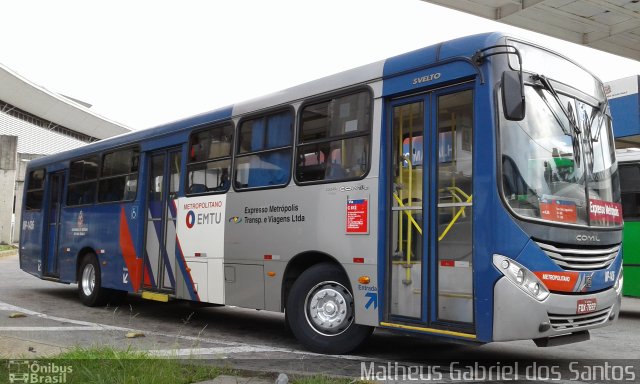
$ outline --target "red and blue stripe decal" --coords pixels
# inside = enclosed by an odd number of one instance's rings
[[[176,260],[179,268],[181,272],[186,286],[190,296],[191,300],[196,301],[201,301],[198,293],[196,289],[195,290],[195,285],[185,258],[180,244],[180,240],[178,235],[176,233]],[[170,206],[175,218],[175,214],[177,211],[176,200],[173,200]]]
[[[129,273],[129,283],[132,287],[134,293],[140,291],[140,283],[142,279],[141,272],[142,274],[142,260],[137,257],[133,240],[131,234],[124,207],[122,206],[120,216],[119,240],[121,252]]]

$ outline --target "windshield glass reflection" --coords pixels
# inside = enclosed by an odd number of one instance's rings
[[[547,88],[526,86],[525,91],[527,106],[525,119],[521,121],[511,121],[501,118],[502,180],[506,201],[516,213],[526,217],[570,224],[601,226],[617,226],[621,224],[620,193],[617,185],[617,169],[610,120],[601,110],[564,95],[559,95],[556,100]]]

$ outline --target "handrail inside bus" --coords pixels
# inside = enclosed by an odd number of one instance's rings
[[[461,207],[456,214],[449,223],[445,229],[445,231],[439,236],[438,241],[441,241],[447,235],[451,228],[457,221],[460,217],[465,214],[465,207]],[[407,216],[410,222],[422,236],[422,228],[416,221],[413,217],[410,210],[406,210],[402,212],[404,212]],[[458,189],[461,194],[466,198],[465,203],[472,203],[472,196],[468,195],[457,187],[449,187],[446,189]],[[404,208],[406,207],[398,195],[395,192],[393,195],[395,199],[399,206]],[[458,197],[456,197],[461,202],[463,201]]]
[[[406,214],[409,220],[418,231],[422,236],[422,229],[420,225],[416,222],[412,215],[410,210],[404,210],[403,212]],[[407,207],[402,203],[402,202],[398,195],[395,192],[393,195],[400,207],[405,208]]]
[[[456,195],[459,194],[463,196],[466,200],[469,200],[470,199],[470,195],[469,195],[461,189],[458,187],[454,187],[456,186],[452,187],[447,187],[446,190],[448,190],[455,198],[460,200],[460,202],[462,202],[459,196]]]
[[[438,241],[441,241],[447,235],[451,228],[459,218],[462,214],[463,216],[466,207],[462,206],[464,207],[460,207],[460,208],[456,214],[452,219],[443,232],[438,238]],[[472,201],[472,196],[468,196],[466,203],[471,203]]]

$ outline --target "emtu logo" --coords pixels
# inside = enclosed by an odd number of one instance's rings
[[[190,229],[195,225],[196,219],[195,214],[191,209],[186,215],[186,224],[188,229]]]

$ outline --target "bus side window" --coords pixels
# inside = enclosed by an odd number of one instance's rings
[[[193,133],[190,138],[187,171],[186,194],[189,195],[209,193],[222,193],[228,191],[230,184],[231,150],[233,139],[233,126],[229,123],[223,124]]]
[[[40,210],[42,206],[44,194],[44,169],[40,169],[29,172],[28,183],[26,193],[26,204],[25,209],[28,211],[33,211]]]
[[[99,157],[96,155],[70,162],[69,180],[67,187],[67,206],[92,204],[95,202],[96,186],[98,179],[98,171]]]
[[[305,183],[327,181],[332,182],[362,178],[368,170],[369,166],[371,119],[371,96],[369,92],[363,91],[357,93],[339,97],[327,101],[304,106],[301,113],[301,121],[297,152],[298,153],[295,174],[297,183]],[[315,157],[316,161],[309,161]]]
[[[285,185],[289,182],[291,165],[293,126],[293,113],[288,110],[282,112],[274,113],[258,118],[242,121],[239,130],[239,143],[236,155],[234,187],[240,189],[279,186]]]
[[[103,156],[101,172],[98,191],[98,202],[111,202],[132,200],[136,198],[139,158],[139,148],[129,148],[123,150],[107,153]]]

